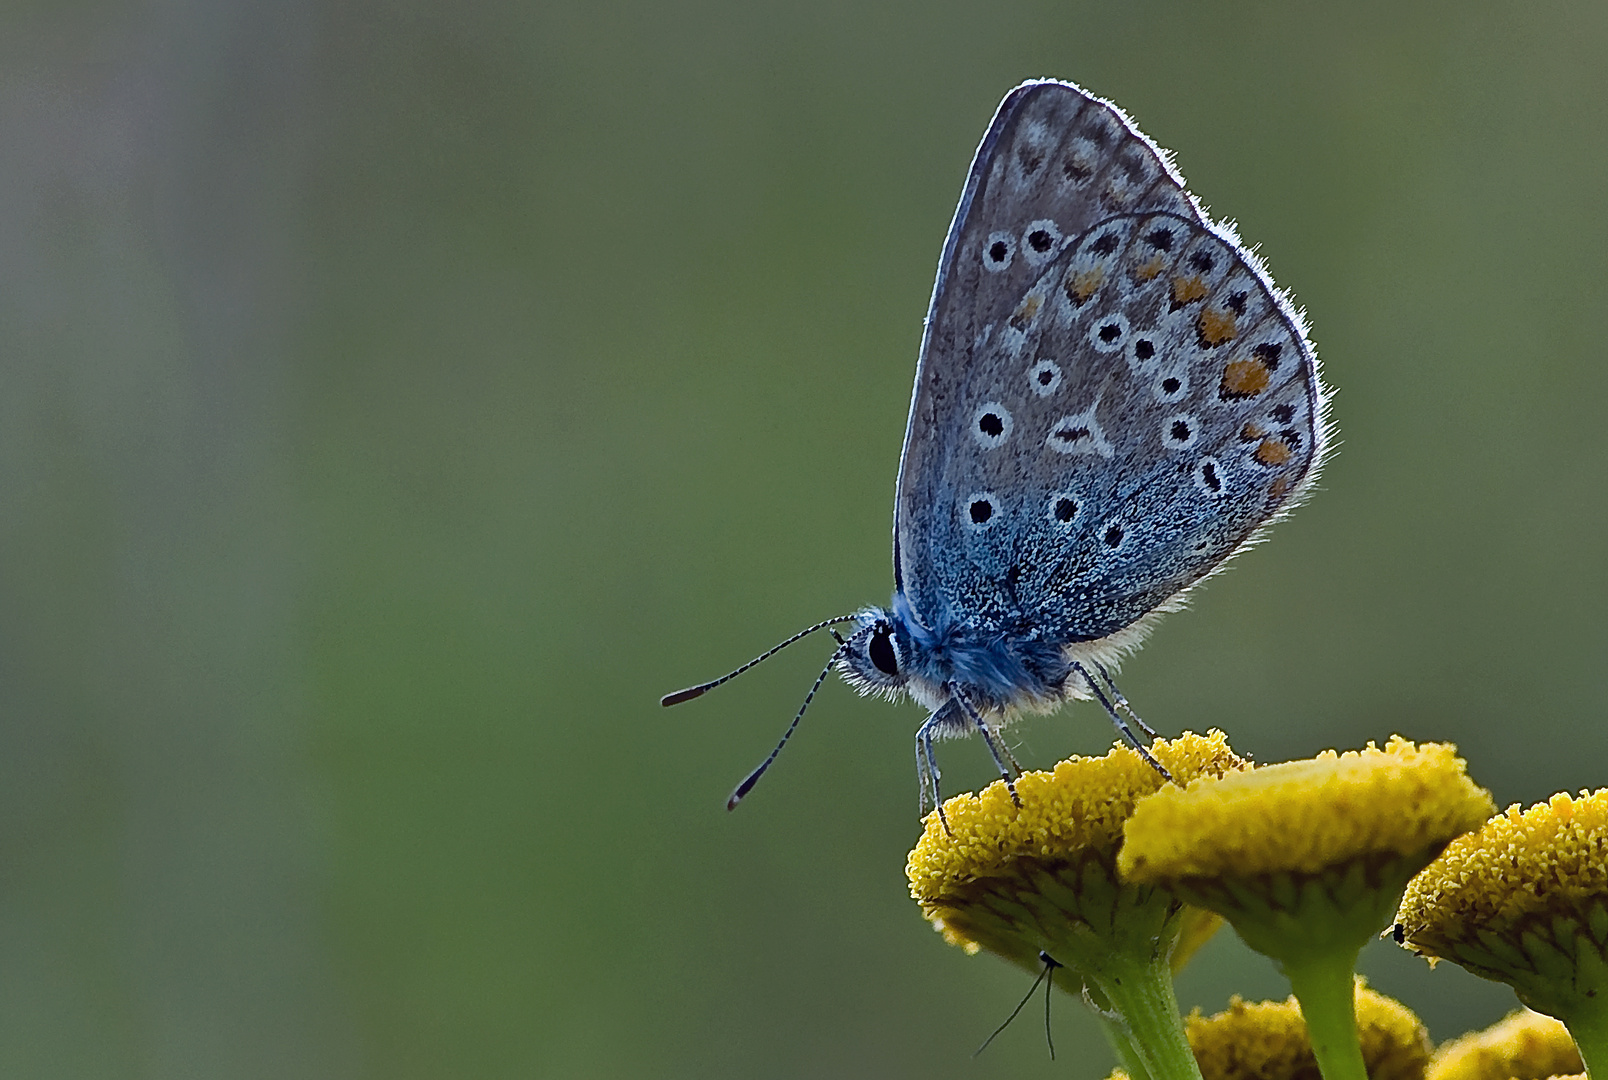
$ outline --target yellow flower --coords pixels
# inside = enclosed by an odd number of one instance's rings
[[[1216,879],[1267,874],[1322,874],[1339,864],[1394,855],[1414,857],[1429,849],[1439,851],[1450,839],[1482,823],[1494,809],[1488,793],[1470,781],[1452,745],[1427,743],[1419,747],[1397,735],[1381,750],[1371,743],[1363,751],[1325,751],[1314,758],[1259,767],[1188,786],[1164,789],[1128,822],[1120,869],[1135,881],[1186,878]]]
[[[1248,1003],[1235,996],[1226,1011],[1204,1018],[1197,1009],[1186,1021],[1186,1035],[1204,1080],[1310,1080],[1318,1075],[1318,1066],[1297,1001]],[[1402,1004],[1368,989],[1360,978],[1356,988],[1356,1011],[1363,1057],[1370,1080],[1422,1080],[1431,1053],[1427,1031],[1415,1015]]]
[[[1554,1018],[1522,1008],[1491,1027],[1448,1042],[1435,1052],[1424,1080],[1543,1080],[1547,1077],[1579,1073],[1584,1067],[1577,1049],[1563,1024]]]
[[[1588,1067],[1608,1068],[1608,788],[1573,799],[1564,793],[1521,812],[1516,805],[1449,847],[1409,888],[1397,916],[1396,937],[1407,947],[1429,958],[1446,958],[1484,977],[1510,984],[1525,1005],[1563,1020],[1574,1038]]]
[[[960,795],[945,803],[943,820],[934,812],[906,865],[913,897],[945,939],[972,952],[984,947],[1037,974],[1041,950],[1066,968],[1053,977],[1073,993],[1085,987],[1119,1055],[1134,1070],[1159,1080],[1195,1075],[1173,998],[1169,960],[1210,935],[1212,917],[1191,910],[1164,888],[1120,883],[1115,869],[1124,821],[1137,805],[1167,783],[1134,751],[1120,745],[1101,758],[1073,757],[1049,772],[1029,772],[1014,781],[1020,807],[1000,781],[976,795]],[[1157,740],[1151,752],[1180,782],[1244,767],[1219,731],[1203,737],[1188,733],[1173,741]]]
[[[1052,772],[1027,772],[1014,782],[1022,805],[1015,806],[1003,781],[994,783],[980,793],[956,796],[945,803],[948,832],[935,812],[926,818],[924,834],[909,857],[907,869],[913,895],[920,901],[984,879],[1011,877],[1019,859],[1083,858],[1090,853],[1114,852],[1121,842],[1124,824],[1138,801],[1168,786],[1161,776],[1133,750],[1119,743],[1109,754],[1095,758],[1075,756],[1058,764]],[[1153,752],[1180,783],[1245,767],[1244,761],[1232,753],[1222,732],[1214,730],[1205,737],[1187,733],[1172,741],[1158,741]]]
[[[1289,978],[1312,1033],[1314,1050],[1329,1080],[1362,1080],[1365,1074],[1354,1021],[1352,974],[1359,949],[1386,925],[1407,881],[1458,835],[1479,825],[1494,809],[1488,793],[1471,782],[1451,745],[1412,743],[1397,736],[1383,750],[1375,747],[1198,779],[1184,788],[1167,788],[1138,806],[1126,824],[1118,871],[1130,883],[1163,885],[1189,902],[1223,915],[1251,947],[1275,959]]]
[[[1314,1076],[1318,1067],[1299,1006],[1293,997],[1282,1002],[1247,1003],[1235,997],[1227,1011],[1203,1019],[1196,1010],[1186,1021],[1186,1033],[1206,1080],[1291,1080]],[[1356,988],[1356,1012],[1363,1057],[1370,1080],[1421,1080],[1432,1052],[1427,1031],[1415,1015],[1402,1004],[1371,990],[1359,979]]]

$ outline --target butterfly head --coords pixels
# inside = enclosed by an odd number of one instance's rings
[[[872,606],[857,613],[855,631],[842,643],[834,662],[839,674],[859,693],[894,698],[906,691],[909,678],[907,667],[911,653],[911,641],[893,612]]]

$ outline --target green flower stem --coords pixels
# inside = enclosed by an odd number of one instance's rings
[[[1132,1080],[1150,1080],[1149,1074],[1135,1046],[1123,1024],[1102,1012],[1096,1012],[1096,1017],[1100,1027],[1120,1065]]]
[[[1565,1023],[1579,1051],[1588,1075],[1597,1080],[1608,1076],[1608,1001],[1593,1002],[1593,1007],[1575,1009]]]
[[[1110,954],[1096,970],[1084,970],[1110,1040],[1134,1078],[1147,1077],[1151,1080],[1202,1080],[1198,1065],[1185,1036],[1173,988],[1171,971],[1165,957],[1143,960],[1120,954]]]
[[[1324,1080],[1368,1080],[1356,1025],[1354,969],[1358,951],[1320,951],[1282,959],[1281,966],[1289,980],[1307,1026],[1312,1048]]]
[[[1107,862],[1091,859],[1058,875],[1035,871],[1032,890],[1023,894],[1023,901],[1037,912],[1035,917],[1048,953],[1067,966],[1068,986],[1080,979],[1108,1032],[1107,1036],[1135,1080],[1201,1080],[1200,1071],[1186,1039],[1173,988],[1170,961],[1185,926],[1184,907],[1170,892],[1149,886],[1121,886]]]

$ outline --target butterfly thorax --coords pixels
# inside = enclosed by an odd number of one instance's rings
[[[954,698],[957,688],[978,712],[996,715],[1047,709],[1063,699],[1072,669],[1062,643],[1044,639],[1028,625],[993,625],[974,620],[938,619],[930,627],[916,617],[902,593],[895,593],[890,608],[870,607],[858,613],[856,629],[839,652],[838,671],[861,694],[877,694],[891,698],[908,695],[935,712]]]

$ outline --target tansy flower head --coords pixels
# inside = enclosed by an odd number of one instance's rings
[[[1479,825],[1494,809],[1488,794],[1468,778],[1453,746],[1438,744],[1417,745],[1397,737],[1382,750],[1370,744],[1366,749],[1197,779],[1184,788],[1168,787],[1137,807],[1128,822],[1118,868],[1126,881],[1163,885],[1192,903],[1222,914],[1250,946],[1280,962],[1303,1008],[1316,1054],[1330,1080],[1364,1075],[1353,1017],[1352,971],[1360,947],[1385,927],[1407,881],[1456,836]]]
[[[1608,1068],[1608,788],[1573,799],[1562,793],[1521,813],[1516,805],[1450,846],[1409,888],[1397,916],[1397,940],[1424,956],[1446,958],[1482,976],[1510,984],[1526,1005],[1564,1021],[1578,1044],[1587,1067]]]
[[[1186,1020],[1186,1034],[1206,1080],[1305,1080],[1319,1073],[1301,1010],[1294,997],[1282,1002],[1247,1003],[1235,997],[1227,1011],[1203,1018],[1198,1010]],[[1356,1017],[1362,1055],[1370,1080],[1422,1080],[1432,1051],[1427,1031],[1417,1017],[1401,1003],[1370,990],[1359,978],[1356,989]]]
[[[1235,996],[1226,1011],[1205,1018],[1196,1009],[1186,1021],[1186,1035],[1204,1080],[1317,1080],[1319,1073],[1302,1013],[1296,1001],[1248,1003]],[[1415,1015],[1400,1003],[1368,989],[1359,978],[1356,993],[1356,1011],[1363,1058],[1370,1080],[1422,1080],[1431,1052],[1427,1031]],[[1119,1069],[1110,1080],[1128,1075]]]
[[[1120,745],[1101,758],[1074,757],[1059,763],[1052,772],[1027,772],[1014,782],[1021,804],[1018,808],[1003,782],[996,781],[980,793],[956,796],[944,804],[947,831],[936,812],[927,818],[924,834],[908,857],[907,870],[912,895],[947,940],[974,953],[981,945],[1037,971],[1039,950],[1049,948],[1028,908],[1041,908],[1054,924],[1070,918],[1097,931],[1109,928],[1119,887],[1114,871],[1123,825],[1140,799],[1152,795],[1166,783],[1135,751]],[[1154,744],[1154,755],[1179,781],[1244,767],[1219,731],[1203,737],[1191,734]]]
[[[1523,1008],[1491,1027],[1448,1042],[1435,1052],[1424,1080],[1543,1080],[1548,1077],[1579,1073],[1584,1067],[1577,1049],[1564,1024],[1553,1018]]]
[[[1134,880],[1243,877],[1260,874],[1317,873],[1356,860],[1439,851],[1450,839],[1480,824],[1495,809],[1488,794],[1465,775],[1464,764],[1450,744],[1415,744],[1397,736],[1382,750],[1371,743],[1363,751],[1321,752],[1316,758],[1259,767],[1160,791],[1128,823],[1120,870]]]
[[[913,897],[947,940],[972,952],[984,947],[1038,973],[1041,950],[1067,969],[1054,974],[1063,989],[1083,989],[1105,1016],[1108,1033],[1127,1064],[1157,1080],[1194,1075],[1173,998],[1168,963],[1188,930],[1196,945],[1208,934],[1213,921],[1155,885],[1120,883],[1115,870],[1124,821],[1140,801],[1152,795],[1167,782],[1133,750],[1120,746],[1100,758],[1073,757],[1049,772],[1028,772],[1014,781],[1020,807],[1000,781],[976,795],[959,795],[944,804],[944,820],[933,813],[906,866]],[[1155,741],[1151,752],[1179,782],[1244,767],[1220,732]]]

